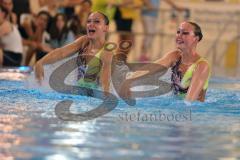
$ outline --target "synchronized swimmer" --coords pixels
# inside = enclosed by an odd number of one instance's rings
[[[109,29],[109,21],[108,17],[104,14],[100,12],[93,12],[88,16],[87,23],[87,35],[82,36],[75,40],[74,42],[62,47],[63,48],[58,48],[52,51],[45,56],[36,63],[35,68],[35,74],[37,79],[41,82],[44,77],[44,72],[43,65],[53,63],[60,60],[65,58],[78,52],[78,57],[76,62],[78,67],[78,82],[79,86],[84,87],[95,89],[101,86],[104,92],[105,93],[109,93],[110,80],[111,72],[111,67],[112,53],[104,49],[106,41],[106,34]],[[95,93],[86,93],[86,95],[92,95]]]
[[[172,73],[171,77],[173,92],[179,95],[184,95],[187,101],[194,101],[198,100],[204,102],[205,98],[206,91],[208,87],[208,83],[210,76],[210,68],[209,64],[206,59],[200,56],[196,51],[197,45],[202,39],[203,35],[201,29],[199,25],[193,22],[184,22],[180,24],[176,33],[176,50],[168,53],[163,57],[154,62],[160,66],[150,70],[149,71],[150,65],[146,65],[140,70],[149,70],[148,74],[153,74],[157,72],[162,69],[162,66],[172,69]],[[121,93],[122,97],[128,98],[131,95],[130,90],[125,88],[130,88],[131,82],[140,78],[147,74],[146,73],[140,72],[134,72],[128,79],[128,80],[123,83]]]
[[[44,72],[43,65],[52,63],[65,58],[78,52],[78,58],[77,62],[78,68],[78,83],[80,87],[96,88],[100,86],[105,93],[109,92],[111,77],[111,66],[113,55],[114,54],[104,49],[106,42],[106,34],[109,28],[109,21],[106,15],[100,12],[94,12],[89,15],[87,22],[87,35],[82,36],[80,37],[72,43],[61,48],[55,49],[37,62],[35,66],[35,73],[36,77],[40,82],[44,77]],[[176,33],[176,50],[168,53],[163,57],[153,63],[172,69],[172,73],[171,77],[173,92],[176,94],[185,95],[185,99],[189,101],[204,101],[210,75],[210,66],[206,59],[200,56],[196,51],[197,45],[201,40],[203,36],[199,25],[193,22],[182,22],[180,25]],[[134,72],[127,80],[122,83],[120,94],[123,97],[127,97],[131,96],[130,86],[133,81],[146,75],[141,72]],[[157,66],[153,69],[151,69],[149,74],[153,74],[161,70]],[[141,70],[147,70],[150,65],[145,65]],[[94,56],[93,58],[88,58],[88,54]]]

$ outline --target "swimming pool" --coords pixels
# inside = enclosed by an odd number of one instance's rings
[[[157,97],[151,97],[138,99],[135,106],[129,106],[122,101],[119,101],[117,107],[112,111],[105,115],[89,121],[80,122],[64,121],[57,118],[55,114],[55,107],[57,103],[65,99],[75,101],[70,110],[74,113],[87,111],[92,109],[102,102],[93,98],[49,92],[43,92],[36,89],[25,89],[23,81],[3,80],[0,81],[0,138],[0,159],[43,159],[47,160],[84,159],[148,159],[156,160],[161,159],[194,159],[198,160],[207,159],[217,159],[221,160],[230,159],[240,159],[240,81],[228,79],[213,78],[210,83],[210,87],[207,93],[207,98],[205,103],[197,103],[187,104],[182,100],[168,94]]]

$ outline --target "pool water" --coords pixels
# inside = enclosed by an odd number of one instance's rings
[[[187,159],[201,160],[205,159],[210,160],[217,159],[221,160],[236,159],[240,159],[240,81],[236,80],[222,79],[216,78],[211,80],[207,94],[206,103],[201,103],[197,102],[189,104],[180,99],[168,94],[157,97],[151,97],[138,99],[135,106],[129,106],[120,99],[117,107],[112,111],[105,115],[89,121],[80,122],[64,121],[58,118],[55,114],[55,107],[57,103],[63,100],[72,100],[74,102],[70,110],[74,113],[87,111],[92,109],[101,103],[101,101],[93,98],[49,92],[45,92],[35,89],[25,89],[23,81],[18,81],[0,80],[0,87],[0,159],[38,159],[52,160],[85,159],[123,159],[125,160],[130,159],[139,160],[143,159],[158,160],[166,159],[183,160]]]

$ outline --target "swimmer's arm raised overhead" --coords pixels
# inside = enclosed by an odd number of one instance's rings
[[[48,64],[50,64],[58,61],[65,58],[66,57],[71,55],[78,51],[81,46],[87,41],[88,41],[88,38],[85,36],[83,36],[77,39],[72,43],[67,45],[60,48],[54,49],[54,50],[50,52],[36,63],[35,68],[35,74],[36,78],[40,81],[43,79],[44,75],[43,65]]]
[[[200,93],[203,90],[205,82],[206,82],[209,77],[210,72],[210,68],[208,63],[204,61],[200,61],[197,66],[195,71],[194,71],[190,86],[188,90],[187,94],[185,98],[188,101],[193,101],[198,100]]]

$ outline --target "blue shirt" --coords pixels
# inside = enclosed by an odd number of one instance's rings
[[[148,16],[157,17],[158,15],[158,10],[147,10],[145,9],[147,8],[143,9],[141,13],[142,13],[143,16]],[[160,5],[160,0],[149,0],[153,7],[154,6],[157,7],[155,6],[159,7]]]

